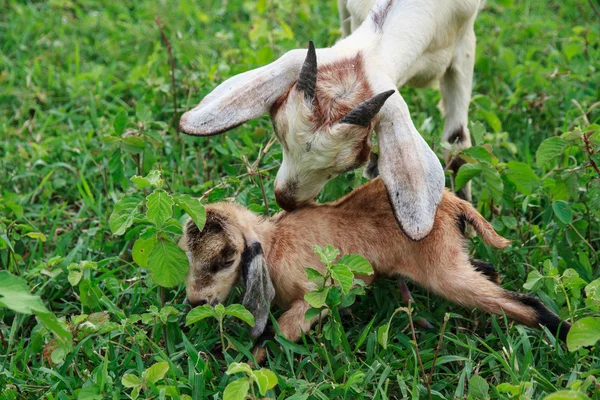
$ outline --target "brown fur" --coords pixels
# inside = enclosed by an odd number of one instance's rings
[[[464,220],[471,224],[486,244],[498,248],[506,247],[510,242],[497,234],[489,223],[467,202],[446,190],[436,215],[434,227],[430,234],[418,242],[410,240],[398,227],[382,181],[376,178],[336,202],[320,205],[313,204],[292,212],[283,212],[269,219],[264,219],[237,205],[231,204],[208,205],[206,209],[221,213],[228,231],[238,231],[238,235],[250,235],[262,244],[275,294],[274,302],[286,312],[278,319],[282,334],[290,340],[298,340],[303,332],[309,330],[312,322],[303,319],[307,305],[303,297],[306,292],[312,290],[313,285],[307,278],[305,267],[323,270],[323,266],[312,249],[314,245],[333,245],[344,254],[360,254],[370,261],[375,271],[374,276],[360,277],[368,284],[379,276],[405,276],[439,295],[464,306],[476,307],[491,313],[502,314],[531,327],[536,327],[540,321],[540,310],[547,310],[541,304],[535,308],[489,280],[486,274],[471,263],[467,249],[467,242],[457,222]],[[188,282],[188,296],[198,297],[194,290]],[[549,318],[560,322],[555,315],[548,311]],[[194,274],[194,261],[189,273]],[[237,253],[244,251],[240,246]],[[233,268],[230,274],[237,274]],[[197,248],[190,252],[196,254]],[[221,298],[225,298],[230,289]]]

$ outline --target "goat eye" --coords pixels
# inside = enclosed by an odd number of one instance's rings
[[[228,268],[232,266],[235,260],[233,259],[228,261],[227,261],[222,265],[222,269]]]

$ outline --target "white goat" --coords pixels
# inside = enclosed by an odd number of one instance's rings
[[[193,135],[207,136],[225,132],[251,119],[270,113],[275,133],[283,148],[283,160],[275,181],[275,192],[278,204],[286,210],[297,208],[315,197],[329,179],[343,172],[363,165],[368,159],[373,129],[377,129],[379,146],[378,170],[385,184],[396,218],[404,232],[413,240],[423,239],[432,229],[436,210],[441,200],[445,181],[443,169],[437,157],[421,136],[412,122],[406,102],[395,89],[405,84],[421,87],[439,78],[446,115],[443,140],[451,142],[457,148],[470,147],[467,117],[471,91],[475,46],[473,25],[481,0],[348,0],[339,2],[344,35],[352,28],[354,32],[331,47],[315,50],[311,42],[308,50],[292,50],[269,65],[237,75],[227,80],[205,97],[199,105],[182,116],[180,126],[183,132]]]

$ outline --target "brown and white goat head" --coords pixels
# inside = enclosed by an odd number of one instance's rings
[[[186,282],[187,299],[192,306],[207,304],[214,305],[225,301],[235,286],[241,282],[244,289],[242,305],[253,314],[256,322],[250,334],[255,338],[264,331],[268,318],[270,306],[275,294],[269,274],[261,244],[253,233],[252,226],[244,222],[244,215],[250,215],[240,207],[233,204],[219,204],[207,208],[207,220],[201,232],[192,220],[188,221],[178,245],[187,253],[190,265]]]
[[[314,199],[329,179],[365,164],[369,157],[373,129],[377,129],[380,155],[378,168],[401,228],[412,240],[420,240],[431,231],[436,210],[441,200],[445,180],[443,170],[437,157],[414,127],[405,102],[396,90],[393,82],[368,76],[363,52],[359,51],[352,56],[336,53],[336,48],[321,49],[317,52],[311,42],[307,53],[302,50],[292,50],[271,64],[230,78],[206,96],[198,106],[182,115],[180,129],[187,134],[205,136],[219,134],[266,113],[270,114],[275,133],[282,147],[283,159],[275,181],[275,193],[278,204],[286,210],[293,210]],[[323,65],[317,66],[317,54],[324,59]]]

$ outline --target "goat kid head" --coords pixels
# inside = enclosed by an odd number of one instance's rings
[[[244,288],[242,304],[252,313],[255,319],[255,324],[251,331],[252,337],[257,337],[264,331],[268,318],[271,302],[276,294],[270,278],[261,243],[257,239],[249,222],[246,226],[245,217],[253,215],[246,210],[234,204],[216,204],[207,207],[207,217],[205,226],[201,232],[191,219],[185,225],[184,234],[178,244],[187,254],[190,265],[186,282],[187,299],[192,306],[207,304],[214,305],[225,301],[234,287],[240,282]]]
[[[365,164],[369,156],[373,129],[377,126],[380,156],[379,169],[400,226],[411,239],[420,240],[431,231],[436,210],[441,200],[445,180],[443,170],[437,157],[422,138],[412,123],[406,104],[391,82],[376,73],[369,75],[364,51],[359,50],[350,56],[338,52],[333,48],[316,50],[310,41],[308,52],[293,49],[271,64],[230,78],[206,96],[198,106],[182,115],[180,129],[190,135],[209,136],[225,132],[247,121],[269,113],[278,139],[282,147],[283,159],[275,181],[275,193],[278,204],[285,210],[293,210],[314,199],[329,179]],[[321,66],[317,66],[317,54],[326,61]],[[389,89],[374,91],[373,87]]]

